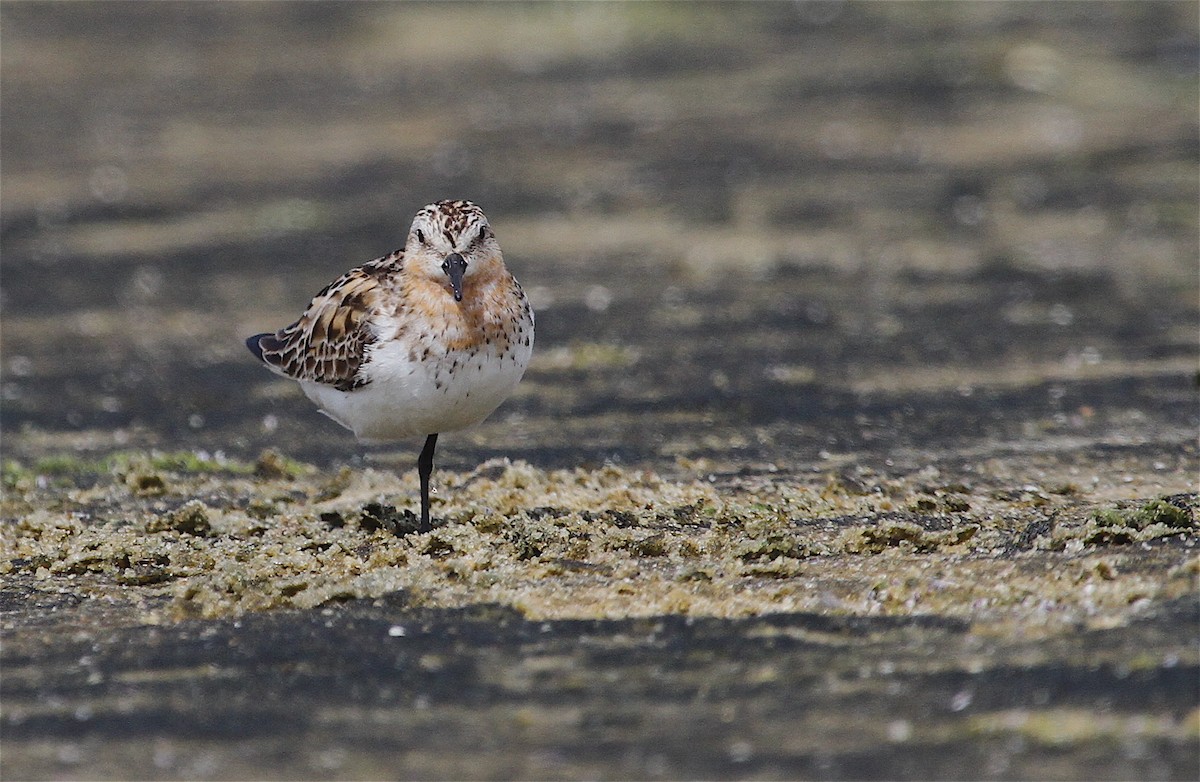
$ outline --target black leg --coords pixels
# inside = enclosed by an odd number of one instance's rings
[[[420,482],[421,518],[419,532],[431,532],[429,487],[433,464],[433,457],[438,436],[436,433],[428,436],[418,460],[418,471]]]

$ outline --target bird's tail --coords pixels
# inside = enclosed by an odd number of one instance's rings
[[[274,335],[267,333],[262,333],[250,337],[246,339],[245,343],[248,349],[261,361],[265,361],[262,346],[259,342],[265,337],[269,337]]]

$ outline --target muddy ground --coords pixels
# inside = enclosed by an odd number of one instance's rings
[[[391,5],[387,4],[6,4],[0,5],[0,266],[3,493],[0,533],[0,771],[6,779],[95,778],[1195,778],[1200,770],[1200,561],[1197,557],[1200,287],[1197,265],[1197,6],[1188,3]],[[416,208],[440,197],[471,197],[484,207],[538,314],[535,359],[517,394],[481,427],[441,439],[432,533],[414,533],[416,443],[365,449],[244,351],[243,336],[289,323],[318,288],[348,267],[398,247]]]

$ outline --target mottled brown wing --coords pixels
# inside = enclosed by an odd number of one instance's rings
[[[262,335],[257,342],[262,360],[280,372],[292,378],[326,384],[344,391],[351,391],[368,383],[359,373],[365,350],[375,339],[369,321],[377,310],[387,276],[400,268],[402,253],[398,252],[349,271],[317,294],[297,321],[273,334]]]

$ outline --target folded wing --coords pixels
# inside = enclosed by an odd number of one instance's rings
[[[349,271],[326,287],[315,296],[302,316],[294,323],[272,334],[261,334],[247,339],[247,346],[274,371],[290,378],[328,385],[343,391],[351,391],[368,383],[359,373],[367,347],[376,339],[371,325],[387,276],[400,268],[402,253],[398,252]]]

